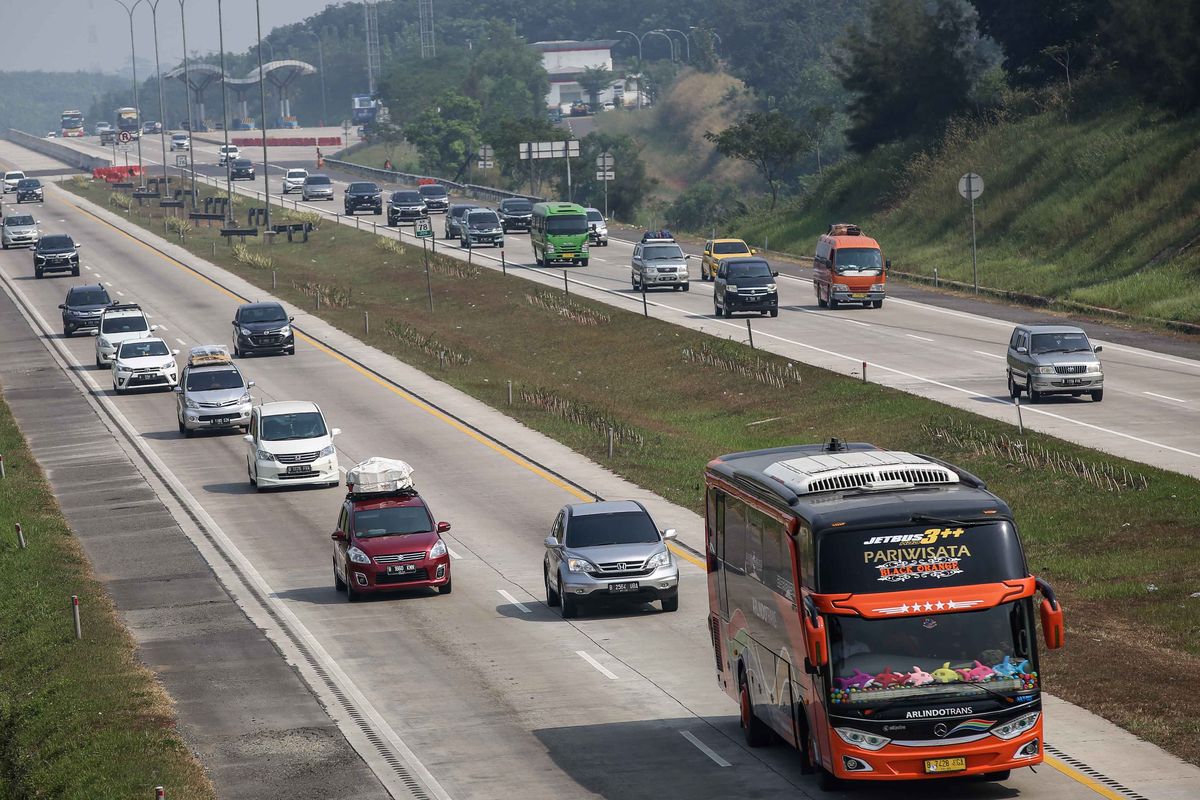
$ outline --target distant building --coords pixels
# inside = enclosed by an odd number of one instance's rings
[[[602,67],[611,71],[613,67],[611,51],[618,40],[603,40],[583,41],[562,40],[537,42],[529,46],[542,53],[544,66],[549,76],[550,90],[546,98],[547,108],[559,108],[577,102],[590,100],[578,82],[579,75],[588,67]],[[615,76],[613,82],[599,94],[600,103],[609,103],[622,96],[624,89],[624,80]]]

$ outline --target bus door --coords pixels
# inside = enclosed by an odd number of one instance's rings
[[[729,617],[728,590],[726,583],[726,571],[724,562],[725,550],[725,493],[718,489],[710,489],[709,498],[710,530],[710,549],[713,555],[718,573],[716,581],[720,616],[723,621],[727,621]]]

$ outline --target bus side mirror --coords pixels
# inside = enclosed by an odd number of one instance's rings
[[[824,667],[828,662],[828,656],[827,643],[824,623],[822,618],[818,616],[815,619],[807,613],[803,615],[807,661],[815,668]]]
[[[1038,589],[1044,596],[1039,608],[1045,644],[1048,649],[1057,649],[1063,646],[1065,629],[1063,612],[1051,587],[1045,582],[1039,578],[1037,582]]]
[[[892,263],[890,259],[886,259],[885,262],[885,268],[886,270],[890,270],[892,266]]]

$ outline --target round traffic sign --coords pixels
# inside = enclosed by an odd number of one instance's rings
[[[972,173],[966,173],[960,177],[958,184],[958,193],[965,199],[973,200],[979,197],[983,193],[984,187],[984,181],[978,174]]]
[[[128,131],[121,131],[118,135],[118,140],[122,143],[129,143],[132,139],[132,134]]]

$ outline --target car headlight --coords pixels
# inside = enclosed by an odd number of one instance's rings
[[[256,452],[256,458],[260,461],[273,462],[275,459],[274,455],[270,452],[259,448]]]
[[[990,731],[991,734],[1003,740],[1008,740],[1020,735],[1032,729],[1036,724],[1040,716],[1040,712],[1034,712],[1022,716],[1001,725],[997,726]]]
[[[872,284],[871,289],[872,292],[886,291],[886,284],[880,283]]]
[[[291,330],[290,325],[285,325],[279,329],[279,334],[285,336],[291,335]]]
[[[184,403],[186,408],[192,409],[196,409],[200,408],[199,403],[191,398],[185,396]]]
[[[447,554],[447,546],[443,540],[439,539],[437,543],[429,550],[429,559],[434,559],[442,557]]]
[[[832,291],[836,291],[849,292],[849,287],[845,284],[832,284]]]
[[[240,326],[239,330],[241,334],[245,336],[249,336],[251,335],[251,331],[250,330]]]
[[[252,398],[249,390],[243,394],[243,395],[239,400],[239,404],[244,404],[252,402]],[[187,402],[190,407],[195,407],[191,405],[194,402],[189,399]]]
[[[110,342],[106,339],[101,336],[98,340],[98,346],[101,348],[107,348],[111,347]]]
[[[585,559],[579,558],[568,558],[567,565],[569,571],[575,573],[590,573],[599,571],[593,564]]]
[[[664,550],[653,555],[646,563],[646,568],[651,569],[655,569],[661,567],[669,566],[670,562],[670,556],[668,551]]]
[[[1034,368],[1034,373],[1039,374],[1055,374],[1055,366],[1039,366]]]
[[[726,292],[731,293],[737,293],[739,290],[738,286],[734,284],[726,284]]]
[[[331,444],[326,446],[319,452],[318,457],[319,458],[331,456],[334,454],[335,450],[334,446]]]
[[[847,743],[865,750],[878,751],[892,741],[888,738],[850,728],[835,728],[835,732]]]
[[[547,244],[546,247],[546,252],[551,252],[551,253],[555,251],[555,246],[552,244]]]
[[[347,549],[347,556],[353,563],[362,564],[370,564],[371,560],[368,555],[356,546],[353,546]]]
[[[777,291],[777,286],[774,282],[766,285],[766,289],[768,293],[773,293]]]

